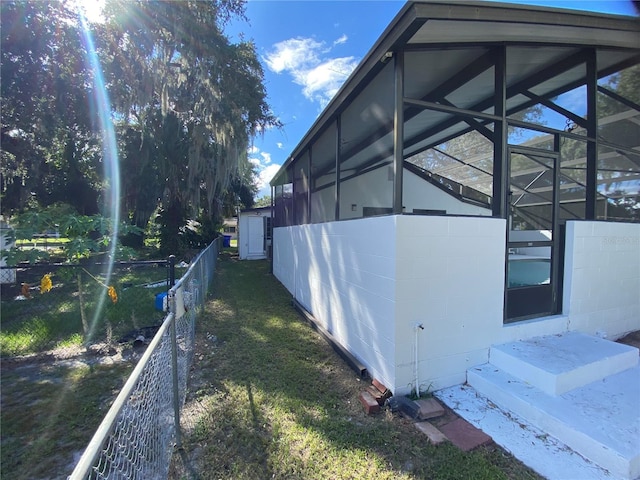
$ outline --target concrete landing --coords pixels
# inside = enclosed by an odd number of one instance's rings
[[[536,438],[552,439],[584,459],[590,465],[607,472],[610,478],[633,480],[640,477],[640,367],[638,363],[639,354],[637,348],[578,333],[569,334],[548,336],[491,347],[490,363],[471,368],[467,373],[467,383],[480,398],[486,399],[486,405],[502,412],[506,418],[517,418],[520,425],[530,425],[540,432],[535,434]],[[496,442],[509,449],[509,439],[496,434],[479,419],[477,426],[493,437]],[[566,475],[539,472],[550,478],[569,479],[580,478],[585,475],[572,475],[569,470]],[[460,415],[473,422],[453,406],[444,397],[440,398]],[[539,462],[553,464],[548,455]]]
[[[561,395],[574,389],[602,379],[638,365],[639,361],[638,349],[625,345],[577,332],[571,332],[561,335],[552,335],[498,345],[491,347],[489,362],[503,371],[532,385],[550,395]]]
[[[499,407],[512,412],[558,440],[579,454],[612,474],[612,478],[635,479],[640,476],[640,367],[636,367],[573,390],[562,395],[552,396],[527,383],[504,372],[489,363],[468,370],[468,384]]]
[[[617,478],[605,470],[589,461],[532,424],[511,412],[501,409],[468,385],[458,385],[434,392],[435,396],[462,417],[491,436],[496,443],[539,474],[550,480],[613,480]]]

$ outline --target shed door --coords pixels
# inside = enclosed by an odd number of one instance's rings
[[[247,218],[248,242],[248,256],[264,256],[264,224],[263,217],[259,216],[251,216]]]

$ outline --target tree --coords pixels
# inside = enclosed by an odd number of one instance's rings
[[[124,193],[129,208],[139,204],[142,195],[154,196],[137,188],[143,181],[152,186],[159,200],[165,239],[176,238],[188,217],[221,217],[230,192],[241,193],[250,186],[242,182],[243,170],[247,168],[246,150],[252,136],[268,127],[279,124],[267,106],[262,69],[251,42],[231,43],[221,30],[232,16],[244,16],[244,2],[232,0],[171,2],[114,1],[107,5],[107,22],[99,35],[100,50],[113,103],[128,138],[121,151],[122,169],[132,173]],[[150,164],[155,166],[151,178],[141,178],[141,172],[147,171]]]
[[[98,193],[102,183],[95,171],[100,160],[100,142],[96,134],[90,108],[90,73],[84,62],[85,49],[77,31],[75,14],[69,10],[64,2],[1,2],[1,81],[2,122],[1,131],[2,153],[2,165],[0,169],[3,215],[18,211],[34,201],[45,206],[61,201],[73,204],[78,211],[87,214],[98,213]]]
[[[30,240],[38,234],[48,231],[54,231],[62,238],[67,240],[60,248],[60,252],[55,256],[61,256],[64,261],[73,263],[85,259],[112,251],[118,259],[128,259],[133,257],[134,251],[119,244],[112,246],[113,234],[115,226],[110,218],[104,217],[98,214],[89,216],[80,214],[70,205],[62,203],[56,203],[44,208],[34,208],[26,212],[16,215],[12,219],[12,229],[16,240]],[[50,256],[48,251],[35,248],[27,249],[14,247],[6,253],[7,261],[11,266],[23,261],[35,262],[49,260]],[[140,230],[122,223],[117,230],[122,234],[141,235]]]
[[[121,217],[142,228],[158,210],[167,240],[179,237],[189,219],[221,217],[226,200],[234,195],[249,203],[254,192],[252,182],[247,182],[246,148],[251,137],[270,126],[280,125],[268,108],[262,70],[252,42],[231,43],[222,30],[230,18],[244,15],[244,1],[232,0],[184,1],[180,2],[112,0],[105,8],[106,22],[92,27],[111,102],[112,119],[116,124],[122,182]],[[48,206],[56,202],[70,202],[80,214],[92,215],[98,212],[99,199],[105,183],[101,172],[102,150],[92,106],[92,76],[76,13],[64,2],[13,2],[2,2],[2,166],[0,172],[3,214],[10,214],[28,207]]]
[[[272,202],[272,197],[270,196],[265,196],[258,198],[255,202],[255,206],[258,207],[266,207],[271,206]]]

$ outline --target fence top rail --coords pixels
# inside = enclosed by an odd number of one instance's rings
[[[70,476],[69,475],[68,480],[81,480],[86,478],[101,450],[102,446],[113,429],[116,419],[136,386],[143,371],[174,318],[174,313],[169,313],[166,317],[158,331],[150,343],[109,410],[102,421]]]
[[[13,266],[4,265],[0,266],[0,269],[10,269],[33,268],[40,268],[45,269],[53,267],[84,268],[98,266],[120,266],[124,267],[129,266],[150,266],[152,265],[165,266],[169,264],[169,260],[148,260],[142,261],[129,261],[107,262],[85,263],[78,263],[76,264],[60,262],[52,263],[35,263],[21,262]]]
[[[207,254],[209,250],[219,243],[219,237],[208,245],[205,249],[200,252],[194,260],[192,260],[188,269],[170,290],[170,294],[174,294],[190,276],[195,267],[199,262],[202,257]]]

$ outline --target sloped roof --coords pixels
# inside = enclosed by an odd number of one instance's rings
[[[454,102],[457,107],[488,115],[493,113],[493,88],[486,87],[494,78],[487,66],[491,61],[489,52],[481,52],[482,47],[505,44],[520,45],[507,60],[511,63],[510,74],[507,78],[507,110],[515,110],[532,101],[531,96],[547,97],[568,91],[583,80],[584,47],[608,48],[606,55],[598,55],[598,77],[605,76],[638,61],[640,41],[640,19],[634,17],[490,2],[409,2],[404,6],[305,135],[272,181],[272,185],[281,184],[287,166],[307,149],[349,104],[359,94],[358,102],[377,102],[391,111],[394,99],[389,93],[389,84],[393,79],[390,58],[399,50],[422,52],[420,57],[412,59],[411,69],[428,69],[430,75],[413,83],[410,98],[429,98],[429,94],[443,85],[473,80],[458,92]],[[444,110],[437,111],[420,109],[419,113],[405,117],[405,156],[409,156],[469,128],[466,123],[449,121],[451,116]],[[364,122],[350,122],[345,128],[345,134],[362,152],[350,156],[345,169],[360,168],[375,161],[373,149],[392,151],[392,128],[378,135],[376,144],[358,141],[371,135],[371,125]],[[478,56],[470,55],[468,47],[478,47]],[[536,48],[542,45],[554,45],[554,49]],[[460,79],[468,69],[468,77]],[[374,82],[376,76],[386,78]]]

